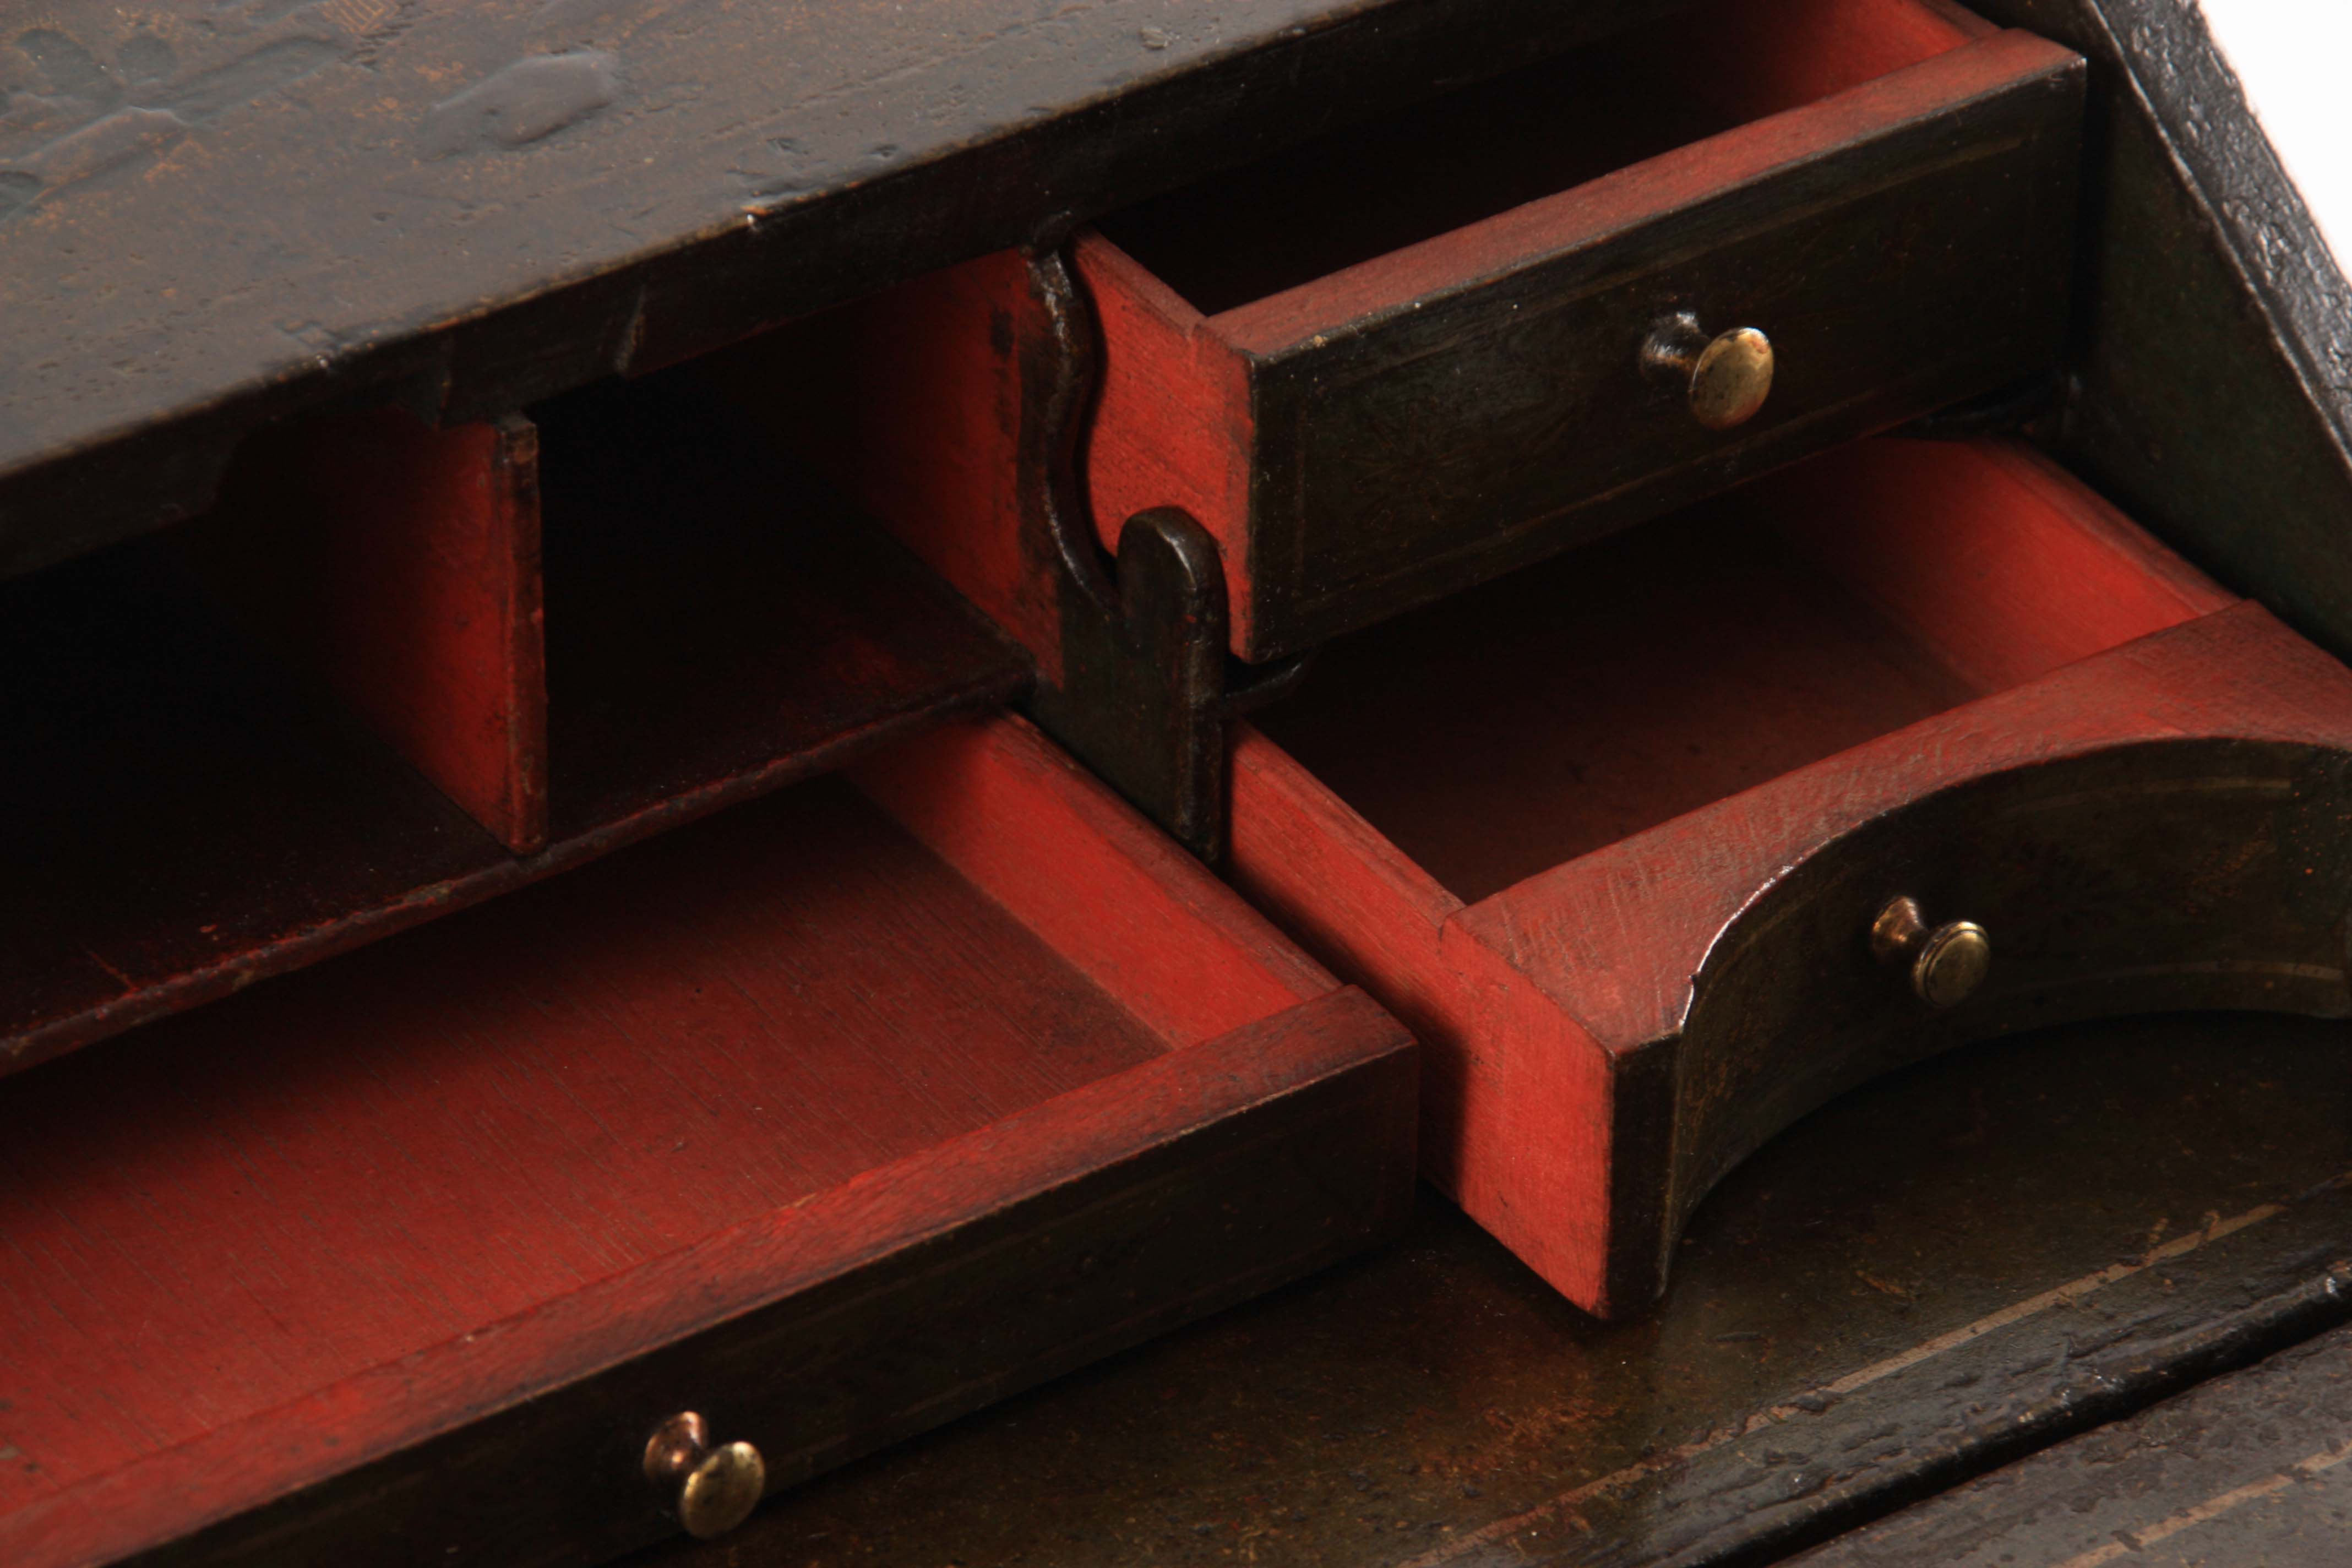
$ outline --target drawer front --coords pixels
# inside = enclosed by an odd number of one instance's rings
[[[1560,197],[1498,266],[1492,237],[1444,237],[1395,259],[1399,274],[1444,268],[1457,251],[1461,277],[1339,327],[1276,321],[1280,299],[1219,320],[1255,363],[1248,567],[1252,658],[1305,647],[1727,485],[1739,478],[2032,374],[2053,361],[2062,325],[2076,178],[2082,83],[2080,58],[2026,35],[2000,34],[1822,104],[1698,143]],[[1685,310],[1709,332],[1755,326],[1775,347],[1774,380],[1760,413],[1728,431],[1702,426],[1679,392],[1643,378],[1640,351],[1655,321]]]
[[[2352,675],[2250,603],[2231,603],[2068,489],[2037,523],[2024,498],[2055,473],[2013,452],[1916,441],[1837,463],[1839,485],[1772,481],[1703,515],[1720,526],[1659,525],[1496,585],[1459,616],[1449,605],[1334,648],[1290,712],[1276,709],[1236,744],[1232,863],[1234,880],[1319,955],[1406,1019],[1426,1048],[1424,1170],[1544,1279],[1601,1317],[1643,1310],[1663,1289],[1681,1228],[1717,1179],[1789,1123],[1859,1082],[1969,1040],[2050,1023],[2153,1010],[2232,1007],[2335,1016],[2352,1011]],[[1696,571],[1641,596],[1675,561],[1770,531],[1780,502],[1838,524],[1815,540],[1873,593],[1852,606],[1876,626],[1907,625],[1886,672],[1936,645],[1974,672],[1967,699],[1921,718],[1872,678],[1872,647],[1847,639],[1828,576],[1781,580],[1769,554],[1731,555],[1719,584],[1692,592]],[[1622,658],[1569,657],[1563,643],[1621,596],[1642,637],[1605,624]],[[1789,594],[1801,612],[1738,615]],[[1860,498],[1890,474],[1905,482],[1874,502]]]
[[[1880,818],[1812,857],[1758,899],[1716,943],[1698,976],[1676,1055],[1669,1230],[1677,1229],[1715,1182],[1775,1132],[1847,1088],[1970,1039],[2070,1020],[2160,1010],[2239,1007],[2337,1016],[2352,1007],[2345,969],[2346,915],[2352,894],[2352,803],[2346,755],[2329,747],[2201,739],[2134,745],[1979,780]],[[1914,899],[1930,924],[1969,920],[1988,933],[1992,961],[1974,991],[1941,1008],[1922,1000],[1905,955],[1874,953],[1869,934],[1881,910],[1904,895]]]
[[[1255,1101],[1209,1108],[1183,1074],[1136,1085],[1163,1110],[1163,1136],[1105,1160],[1101,1127],[1123,1114],[1108,1095],[1085,1092],[940,1152],[923,1166],[806,1206],[770,1229],[681,1254],[662,1279],[597,1289],[332,1391],[333,1398],[215,1433],[212,1439],[121,1478],[106,1501],[131,1516],[171,1509],[152,1493],[205,1499],[237,1484],[239,1458],[290,1446],[289,1426],[338,1436],[381,1412],[427,1404],[464,1409],[467,1424],[135,1559],[144,1568],[331,1561],[353,1568],[402,1568],[420,1563],[517,1565],[597,1563],[675,1532],[677,1522],[642,1474],[648,1435],[677,1411],[705,1415],[713,1442],[754,1441],[772,1491],[1341,1258],[1401,1225],[1410,1198],[1413,1059],[1400,1033],[1357,993],[1342,993],[1236,1038],[1219,1067]],[[518,1355],[568,1364],[623,1344],[619,1363],[524,1400],[508,1384]],[[652,1349],[631,1341],[686,1311],[723,1320],[684,1341]],[[766,1304],[729,1315],[747,1262],[767,1276]],[[993,1213],[964,1219],[978,1182],[1004,1184]],[[1388,1047],[1368,1057],[1339,1043],[1369,1027]],[[1050,1148],[1082,1163],[1048,1172],[1033,1151]]]

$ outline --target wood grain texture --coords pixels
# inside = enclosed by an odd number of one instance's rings
[[[640,1486],[648,1423],[690,1403],[732,1429],[764,1435],[772,1483],[783,1486],[1335,1261],[1393,1232],[1410,1195],[1413,1065],[1409,1041],[1359,993],[1341,991],[1181,1058],[1162,1058],[661,1260],[635,1276],[548,1303],[521,1319],[321,1392],[300,1414],[421,1441],[135,1560],[144,1565],[244,1563],[301,1552],[394,1568],[423,1559],[488,1564],[596,1560],[675,1529]],[[92,1505],[131,1504],[152,1485],[259,1497],[327,1468],[267,1417],[99,1481]],[[539,1370],[556,1382],[596,1354],[621,1359],[533,1400],[507,1403],[513,1380]],[[709,1311],[712,1330],[678,1339],[682,1307]],[[472,1423],[433,1436],[437,1420]]]
[[[1079,251],[1103,323],[1108,381],[1092,437],[1099,526],[1149,501],[1157,467],[1183,465],[1186,503],[1224,547],[1237,655],[1271,659],[1600,535],[1780,463],[2047,366],[2060,343],[2082,85],[2080,58],[2029,34],[1995,32],[1909,0],[1811,0],[1793,7],[1712,5],[1378,126],[1109,217]],[[1638,373],[1638,348],[1653,320],[1676,308],[1769,332],[1778,350],[1774,393],[1759,417],[1733,432],[1709,432]],[[1358,200],[1370,170],[1380,170],[1380,200]],[[1834,37],[1838,47],[1805,50],[1789,42]]]
[[[1097,212],[1392,103],[1527,62],[1654,9],[1664,0],[1244,0],[1212,18],[1181,3],[1086,1],[1041,16],[1026,0],[849,0],[820,5],[493,1],[456,9],[367,1],[136,16],[82,0],[12,6],[0,44],[0,281],[14,330],[0,376],[0,572],[18,571],[201,509],[237,439],[272,419],[353,395],[456,421],[494,416],[615,372],[650,369],[828,304],[1028,238],[1051,214]]]
[[[1223,888],[1202,864],[1144,822],[1024,722],[1010,720],[986,723],[961,721],[854,766],[852,777],[936,853],[1038,933],[1079,970],[1128,999],[1137,1016],[1171,1049],[1192,1045],[1331,989],[1333,980]],[[1041,879],[1034,868],[1046,859],[1056,864],[1057,876]]]
[[[1049,329],[1019,254],[1005,250],[914,279],[867,300],[721,352],[708,362],[737,406],[772,438],[828,474],[961,594],[1030,650],[1047,681],[1064,679],[1061,591],[1024,525],[1021,487],[1024,412],[1047,368],[1037,362]]]
[[[422,1534],[488,1563],[544,1559],[660,1528],[626,1450],[678,1399],[708,1394],[768,1449],[779,1481],[978,1402],[997,1389],[1277,1278],[1392,1224],[1410,1170],[1409,1043],[1376,1009],[1292,960],[1262,1011],[1172,1053],[1150,1021],[1187,1004],[1150,993],[1168,972],[1087,976],[1008,909],[840,781],[820,780],[593,868],[26,1079],[8,1100],[0,1363],[10,1367],[8,1437],[26,1458],[0,1480],[0,1548],[13,1563],[73,1563],[154,1546],[370,1464],[394,1464],[193,1544],[200,1557],[347,1532],[360,1561],[413,1561]],[[1258,1182],[1300,1157],[1310,1185],[1217,1256],[1155,1252],[1205,1163]],[[1079,775],[1038,767],[1044,743],[1003,719],[943,762],[999,774],[998,807],[1067,825]],[[1202,968],[1243,962],[1230,932],[1265,941],[1255,917],[1204,879],[1159,940],[1200,949]],[[982,1330],[974,1292],[1029,1293],[1076,1267],[1060,1305]],[[1291,1145],[1290,1113],[1326,1121],[1333,1097],[1367,1121],[1316,1155]],[[822,1287],[830,1292],[741,1340],[688,1338]],[[1089,858],[1031,856],[1022,878],[1049,886],[1085,873]],[[473,1469],[457,1495],[415,1491],[415,1476]],[[446,1446],[402,1482],[396,1456],[431,1438]],[[562,1463],[509,1437],[556,1428]],[[1000,1233],[967,1254],[950,1238],[977,1222]],[[1026,1232],[1022,1204],[1063,1215]],[[560,1388],[578,1409],[532,1404]]]
[[[1800,467],[1752,496],[1762,517],[1973,689],[1989,692],[2022,683],[2140,635],[2229,606],[2236,598],[2172,553],[2042,454],[2022,443],[1867,442],[1835,466]],[[1901,529],[1882,526],[1895,515],[1907,518]]]
[[[1646,1302],[1661,1286],[1671,1240],[1704,1192],[1769,1134],[1862,1078],[1966,1038],[2065,1017],[2169,1006],[2244,1005],[2334,1014],[2350,1005],[2336,942],[2352,876],[2339,851],[2352,678],[2251,605],[2234,605],[2053,469],[2011,446],[1891,442],[1827,456],[1676,520],[1359,637],[1329,652],[1306,692],[1237,750],[1234,876],[1338,972],[1388,997],[1431,1047],[1426,1162],[1472,1214],[1582,1305],[1613,1312]],[[1967,1005],[1931,1015],[1866,950],[1870,919],[1897,891],[1994,931],[1995,978]]]
[[[302,422],[247,445],[224,483],[221,500],[189,542],[216,591],[257,624],[279,652],[326,685],[503,845],[520,855],[543,848],[547,835],[546,690],[536,430],[520,416],[436,431],[397,409]]]
[[[517,858],[358,725],[226,624],[202,584],[159,539],[7,586],[13,669],[2,721],[21,750],[7,780],[10,858],[0,976],[0,1067],[18,1068],[593,858],[609,849],[832,766],[951,711],[1002,705],[1029,679],[1023,654],[872,525],[729,432],[709,402],[649,381],[541,410],[547,462],[551,846]]]
[[[2344,1415],[2352,1396],[2352,1331],[2339,1329],[2130,1418],[2089,1433],[1920,1504],[1795,1560],[1803,1568],[2103,1568],[2118,1561],[2136,1568],[2197,1568],[2207,1563],[2324,1563],[2340,1555],[2352,1523],[2352,1425]]]
[[[1255,580],[1252,528],[1254,416],[1250,362],[1208,325],[1199,310],[1099,234],[1087,231],[1072,244],[1072,263],[1094,309],[1101,342],[1098,388],[1085,444],[1084,481],[1097,532],[1105,548],[1116,551],[1128,519],[1153,508],[1177,507],[1198,522],[1216,543],[1226,579],[1230,637],[1236,647],[1255,647],[1254,595],[1233,591]]]

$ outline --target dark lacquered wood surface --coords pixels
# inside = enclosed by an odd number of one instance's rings
[[[2116,1563],[2137,1568],[2321,1568],[2352,1551],[2352,1331],[2340,1329],[2126,1420],[2007,1468],[1801,1558],[1804,1568],[2102,1568]]]
[[[667,362],[817,305],[1022,239],[1056,212],[1090,213],[1444,84],[1503,70],[1670,0],[1240,0],[1210,12],[1172,0],[1040,7],[1027,0],[500,0],[452,7],[396,0],[265,0],[132,14],[86,0],[31,0],[0,22],[0,280],[11,328],[0,353],[0,571],[15,570],[199,507],[236,439],[266,417],[355,390],[457,418],[493,415],[604,374]]]

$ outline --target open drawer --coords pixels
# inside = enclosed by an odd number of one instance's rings
[[[1780,1128],[1858,1080],[1977,1036],[2087,1016],[2192,1006],[2342,1013],[2352,860],[2352,675],[2248,602],[2233,602],[2046,460],[2020,446],[1878,439],[1825,455],[1675,516],[1333,645],[1302,692],[1237,738],[1232,824],[1234,879],[1307,945],[1412,1024],[1426,1050],[1424,1163],[1469,1211],[1578,1303],[1605,1314],[1638,1309],[1663,1289],[1674,1238],[1711,1184]]]
[[[2055,360],[2068,274],[2082,87],[2080,58],[2042,38],[1993,28],[1943,0],[1703,0],[1648,26],[1108,217],[1076,241],[1075,261],[1101,321],[1102,383],[1086,458],[1096,522],[1110,547],[1129,516],[1153,506],[1185,508],[1220,542],[1227,573],[1234,651],[1252,661],[1290,653],[1796,458],[2045,368]]]
[[[585,868],[11,1079],[0,1105],[0,1559],[17,1568],[112,1561],[516,1564],[609,1554],[676,1527],[708,1532],[772,1489],[1336,1258],[1401,1222],[1413,1179],[1414,1051],[1396,1023],[1288,946],[1258,914],[1011,716],[945,726]],[[688,1412],[704,1441],[648,1445]]]

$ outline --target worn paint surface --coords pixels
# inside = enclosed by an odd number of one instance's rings
[[[2120,1422],[1979,1479],[1802,1558],[1807,1568],[2097,1568],[2120,1562],[2132,1568],[2339,1563],[2352,1550],[2352,1331],[2339,1330]]]
[[[0,571],[15,570],[200,506],[236,437],[268,417],[358,388],[455,418],[493,415],[616,370],[645,368],[851,294],[1024,238],[1049,214],[1129,200],[1193,171],[1459,77],[1503,70],[1654,0],[1241,0],[1211,8],[1168,0],[483,0],[460,6],[416,0],[220,0],[202,5],[125,7],[87,0],[27,0],[0,15],[0,303],[12,325],[0,352]],[[91,454],[160,429],[137,466]]]
[[[1858,1519],[1823,1508],[1883,1513],[1990,1466],[2000,1430],[2039,1441],[2099,1418],[2102,1388],[2156,1389],[2146,1374],[2245,1330],[2215,1366],[2326,1325],[2312,1286],[2352,1243],[2352,1202],[2329,1184],[2352,1167],[2352,1028],[2297,1020],[2207,1015],[2080,1026],[1960,1052],[1845,1097],[1799,1125],[1732,1174],[1696,1216],[1669,1299],[1650,1316],[1607,1327],[1576,1311],[1433,1198],[1403,1244],[784,1497],[725,1542],[656,1551],[641,1568],[854,1568],[869,1563],[1345,1565],[1366,1568],[1770,1560]]]

